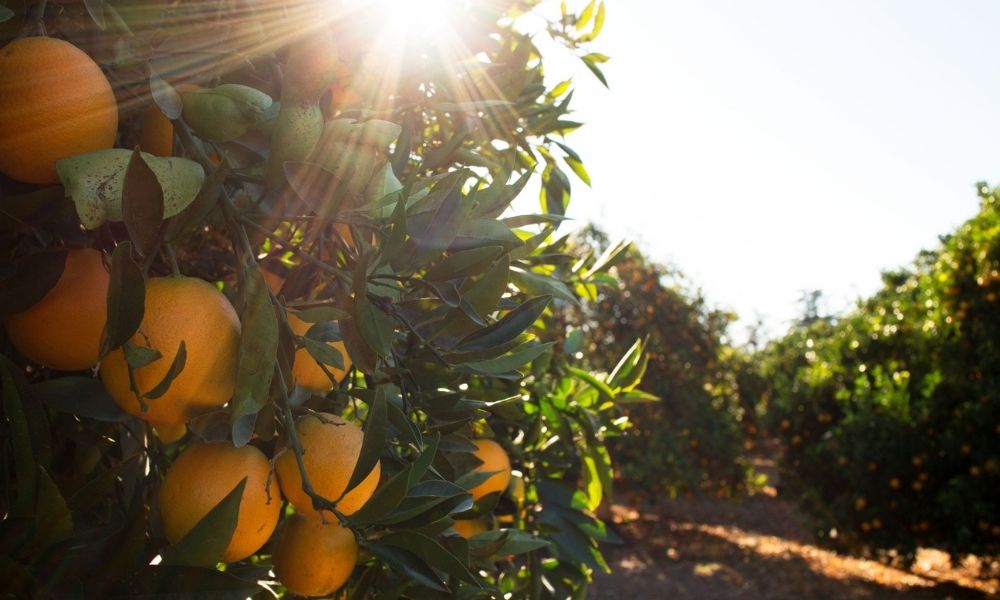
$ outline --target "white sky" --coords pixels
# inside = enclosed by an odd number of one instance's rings
[[[608,0],[606,26],[592,49],[613,56],[604,67],[612,88],[607,91],[578,63],[548,51],[545,64],[554,81],[569,72],[576,75],[575,118],[587,124],[567,140],[582,156],[595,184],[591,190],[575,179],[570,216],[582,221],[594,220],[614,236],[634,239],[649,257],[675,265],[705,292],[711,304],[736,310],[743,320],[731,332],[740,340],[745,325],[760,315],[776,335],[798,314],[802,290],[823,289],[829,310],[841,310],[879,287],[881,270],[908,264],[917,254],[977,211],[976,180],[1000,181],[1000,80],[996,71],[996,32],[1000,26],[1000,1],[839,0],[704,0],[672,1]],[[535,211],[537,194],[525,208]]]

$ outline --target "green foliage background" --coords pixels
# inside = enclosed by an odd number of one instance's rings
[[[855,310],[839,318],[813,315],[760,353],[758,366],[766,386],[759,405],[772,431],[778,432],[786,447],[786,464],[801,484],[792,489],[819,515],[821,534],[835,526],[839,543],[872,545],[913,551],[917,546],[929,545],[955,551],[998,552],[1000,502],[1000,348],[1000,207],[996,190],[980,183],[981,211],[954,232],[941,238],[940,247],[920,253],[912,268],[884,273],[882,290],[860,302]]]

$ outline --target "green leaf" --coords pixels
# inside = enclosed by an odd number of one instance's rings
[[[422,560],[416,555],[404,549],[378,542],[364,544],[364,547],[373,555],[395,571],[423,586],[441,592],[447,591],[443,583],[434,571]]]
[[[567,367],[568,371],[577,378],[582,380],[597,390],[605,400],[614,401],[616,395],[613,389],[608,386],[605,382],[601,381],[591,373],[574,367]]]
[[[51,379],[30,385],[31,394],[53,409],[85,418],[108,422],[122,422],[130,417],[113,401],[100,380],[88,377],[69,376]]]
[[[154,400],[163,396],[168,390],[172,382],[180,373],[183,369],[186,363],[186,348],[185,341],[181,340],[173,362],[161,381],[151,390],[143,395],[143,399]]]
[[[512,282],[528,295],[536,295],[547,294],[574,304],[579,305],[579,300],[564,283],[551,276],[545,276],[517,268],[512,268],[510,274]]]
[[[413,465],[410,478],[410,487],[414,486],[425,474],[435,458],[442,434],[435,432]]]
[[[393,339],[395,331],[395,325],[391,318],[373,305],[367,297],[366,293],[362,293],[355,298],[354,321],[357,325],[362,338],[373,351],[381,356],[391,355]]]
[[[591,186],[592,184],[589,174],[581,161],[570,157],[565,157],[564,161],[570,168],[586,185]]]
[[[363,441],[356,466],[346,487],[345,492],[352,490],[367,477],[378,462],[387,437],[387,404],[385,387],[381,386],[376,389],[366,422]]]
[[[5,6],[0,6],[0,23],[6,22],[15,16],[14,12]]]
[[[472,575],[464,564],[435,540],[425,535],[411,531],[401,531],[387,534],[379,539],[379,543],[404,549],[419,557],[432,567],[444,572],[455,578],[479,586],[478,580]]]
[[[13,449],[14,467],[14,475],[16,483],[16,496],[10,511],[10,516],[16,518],[26,518],[32,516],[36,503],[38,485],[38,467],[35,461],[28,424],[21,398],[16,386],[11,369],[15,367],[5,357],[0,356],[0,380],[4,415],[10,424],[10,443]]]
[[[540,344],[529,342],[500,357],[490,360],[466,363],[466,366],[480,372],[491,374],[504,373],[516,370],[551,348],[554,343],[550,342]]]
[[[13,272],[0,282],[0,318],[21,312],[29,308],[45,297],[56,284],[64,271],[68,250],[61,250],[37,252],[26,256],[14,264]]]
[[[243,282],[246,286],[244,293],[245,307],[241,316],[242,327],[238,355],[237,371],[231,423],[235,423],[239,417],[258,413],[267,402],[277,356],[278,342],[278,325],[268,288],[259,269],[254,265],[247,265],[244,270]],[[244,435],[233,441],[238,448],[244,445],[250,440]]]
[[[122,348],[127,364],[133,369],[138,369],[146,366],[162,358],[162,354],[156,349],[127,342],[126,341]]]
[[[351,516],[351,522],[359,526],[365,526],[376,522],[392,513],[404,500],[411,484],[411,474],[414,470],[412,465],[407,465],[406,467],[389,478],[385,483],[378,487],[372,496],[365,505]]]
[[[126,168],[122,188],[122,215],[128,234],[140,256],[146,256],[155,252],[158,245],[163,228],[164,211],[163,190],[153,171],[143,159],[137,147],[133,152]]]
[[[295,316],[301,320],[310,323],[321,323],[350,318],[350,313],[341,309],[330,306],[321,306],[300,310],[294,312]]]
[[[444,196],[434,209],[407,214],[407,229],[419,252],[441,252],[448,248],[456,238],[461,224],[466,220],[470,206],[463,201],[460,182],[465,173],[457,172],[458,176],[446,178],[437,184],[428,197],[444,192]]]
[[[604,86],[605,88],[609,88],[609,85],[605,76],[601,69],[598,67],[598,63],[592,58],[588,59],[588,56],[581,57],[581,59],[587,67]],[[577,125],[576,123],[571,125]]]
[[[223,191],[226,178],[230,176],[232,172],[224,161],[220,166],[212,171],[205,180],[194,199],[191,203],[171,219],[164,237],[171,242],[181,239],[184,235],[202,228],[217,205]]]
[[[432,281],[443,281],[465,277],[477,274],[483,271],[493,263],[504,251],[503,246],[483,246],[476,248],[456,252],[435,263],[426,273],[425,278]]]
[[[214,567],[221,559],[230,542],[236,526],[239,509],[244,489],[247,483],[247,477],[245,477],[214,507],[175,545],[162,551],[162,565],[202,567]]]
[[[522,554],[552,546],[549,541],[534,536],[524,531],[516,529],[497,529],[480,533],[469,540],[470,552],[479,555],[486,549],[495,546],[498,541],[503,540],[503,544],[499,548],[487,554],[510,555]]]
[[[142,273],[131,257],[131,243],[126,241],[119,244],[112,254],[110,279],[107,300],[107,317],[106,334],[102,342],[101,357],[121,346],[135,334],[143,320],[145,305],[145,284]]]
[[[523,245],[522,240],[504,223],[491,218],[474,218],[466,220],[459,225],[457,233],[449,249],[454,252],[489,246],[501,246],[506,252]]]
[[[498,346],[513,340],[533,324],[552,300],[551,296],[546,295],[528,300],[509,312],[500,320],[488,327],[475,332],[462,339],[454,350],[461,351],[479,350]]]
[[[340,351],[328,344],[327,342],[317,341],[309,337],[302,337],[303,344],[312,358],[321,364],[333,367],[343,371],[345,367],[344,361]]]

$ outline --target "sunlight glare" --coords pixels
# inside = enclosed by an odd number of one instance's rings
[[[433,36],[443,34],[448,25],[448,14],[454,12],[458,3],[454,0],[365,0],[373,11],[381,16],[378,20],[386,33],[397,34],[403,36]]]

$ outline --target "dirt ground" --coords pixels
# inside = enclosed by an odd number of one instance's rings
[[[971,557],[953,565],[945,553],[924,548],[910,570],[891,566],[873,560],[843,555],[821,547],[805,525],[806,519],[793,505],[777,496],[773,487],[764,492],[740,501],[697,498],[665,501],[653,509],[638,511],[623,498],[611,507],[612,523],[626,542],[620,546],[604,546],[604,553],[613,573],[597,575],[588,597],[600,600],[623,599],[797,599],[975,599],[1000,597],[999,564]],[[775,481],[774,463],[765,457],[758,467]]]

